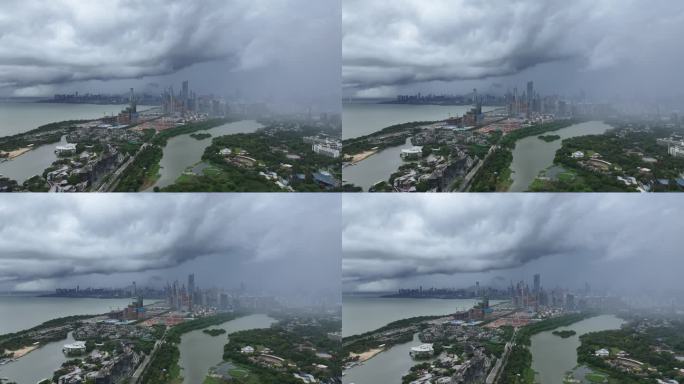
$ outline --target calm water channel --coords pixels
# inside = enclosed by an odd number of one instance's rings
[[[544,141],[535,136],[528,137],[517,141],[516,146],[513,152],[513,160],[511,166],[513,183],[510,188],[510,192],[522,192],[527,190],[530,185],[536,178],[541,171],[552,165],[557,151],[561,146],[562,140],[574,137],[590,135],[603,134],[612,127],[598,121],[589,122],[578,124],[556,131],[548,133],[544,135],[556,135],[561,136],[561,139],[551,142]]]
[[[235,332],[253,329],[266,328],[270,327],[276,320],[265,315],[251,315],[226,322],[218,326],[207,327],[212,329],[217,328],[225,329],[227,333],[213,337],[204,333],[200,330],[193,331],[183,335],[181,339],[179,364],[182,369],[183,381],[184,384],[199,384],[203,382],[210,368],[222,362],[224,345],[228,343],[228,338],[230,334]]]
[[[53,162],[57,160],[57,156],[54,151],[57,146],[67,144],[65,137],[64,135],[60,142],[41,146],[9,161],[0,162],[0,174],[15,180],[20,184],[26,180],[36,175],[42,175],[45,169],[51,166]]]
[[[396,384],[400,384],[402,376],[408,373],[411,367],[418,363],[409,356],[409,351],[411,347],[417,346],[423,344],[419,341],[417,333],[411,342],[403,344],[396,345],[388,350],[381,353],[359,366],[354,367],[346,371],[343,380],[343,384],[374,384],[379,383]]]
[[[405,105],[355,102],[343,105],[343,137],[347,139],[367,135],[393,125],[418,121],[437,121],[444,120],[452,116],[461,116],[473,107],[466,106]],[[386,149],[354,165],[343,168],[343,179],[348,182],[360,187],[366,191],[373,185],[380,181],[386,181],[392,173],[396,172],[402,162],[400,155],[401,149],[412,147],[409,140],[405,145]],[[483,107],[484,112],[496,109],[496,107]]]
[[[537,373],[535,382],[546,384],[562,384],[566,372],[572,370],[577,364],[577,354],[576,350],[580,345],[579,336],[587,333],[607,330],[618,329],[626,322],[612,315],[604,315],[587,319],[565,327],[561,327],[554,330],[574,330],[577,334],[565,339],[552,334],[553,330],[534,335],[531,339],[532,367]]]
[[[167,144],[163,150],[163,157],[160,163],[160,177],[154,185],[148,189],[151,190],[155,187],[163,188],[174,183],[177,178],[190,166],[194,165],[200,161],[205,150],[211,143],[213,138],[220,136],[242,133],[252,133],[264,126],[255,121],[247,120],[230,123],[197,133],[210,133],[212,137],[202,140],[198,140],[192,137],[188,134],[177,136],[169,139]]]

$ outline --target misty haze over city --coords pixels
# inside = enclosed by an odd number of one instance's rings
[[[681,291],[678,274],[681,268],[679,223],[683,213],[676,196],[662,196],[657,199],[634,195],[561,195],[544,195],[378,196],[345,197],[343,201],[343,289],[348,292],[375,292],[417,287],[464,288],[474,285],[476,281],[488,286],[507,287],[511,281],[530,281],[534,274],[540,273],[544,287],[581,288],[587,283],[600,292],[646,292],[653,294]]]
[[[274,109],[290,112],[314,111],[327,112],[339,110],[340,90],[340,7],[336,0],[306,2],[306,12],[302,12],[303,2],[299,0],[235,1],[116,1],[92,3],[64,0],[48,2],[11,0],[3,3],[0,17],[0,97],[50,97],[57,93],[102,93],[121,94],[134,86],[138,91],[157,95],[170,86],[178,88],[184,79],[199,93],[227,97],[240,101],[269,103]]]
[[[522,88],[527,80],[534,80],[541,93],[573,97],[583,94],[594,100],[626,103],[635,101],[660,103],[681,108],[684,97],[678,64],[684,56],[679,39],[684,31],[684,4],[663,0],[543,1],[524,0],[511,2],[452,0],[432,1],[428,7],[420,0],[380,1],[351,0],[343,2],[343,83],[345,97],[394,97],[398,94],[431,93],[441,94],[468,93],[474,88],[494,94],[502,94],[515,87]]]
[[[25,196],[9,196],[0,202],[0,211],[5,219],[0,226],[0,291],[37,291],[76,287],[125,287],[135,280],[139,286],[161,287],[176,279],[185,280],[188,273],[194,273],[201,287],[238,288],[242,284],[252,292],[276,294],[309,293],[328,294],[340,291],[339,265],[341,256],[339,246],[329,246],[340,242],[340,211],[334,208],[339,201],[339,197],[331,196],[219,195],[192,194],[188,195],[123,195],[38,198]]]

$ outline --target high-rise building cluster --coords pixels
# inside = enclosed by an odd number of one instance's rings
[[[537,312],[539,311],[540,307],[548,307],[562,308],[568,310],[576,310],[580,305],[584,305],[584,298],[581,303],[576,300],[576,295],[566,290],[558,288],[551,290],[546,290],[542,287],[540,274],[533,275],[533,284],[531,288],[526,282],[520,281],[515,284],[511,283],[508,290],[513,304],[517,307]],[[585,298],[590,291],[588,284],[582,294]]]
[[[167,284],[165,290],[167,299],[167,303],[172,309],[182,311],[192,311],[194,304],[206,305],[210,304],[206,301],[206,296],[202,290],[196,287],[194,274],[190,274],[188,277],[187,286],[177,280],[171,284]]]
[[[473,105],[473,107],[461,117],[453,117],[448,119],[446,123],[450,126],[459,127],[473,127],[483,123],[484,119],[484,114],[482,109],[483,101],[482,97],[478,95],[477,89],[473,89],[473,91],[470,100]]]
[[[557,96],[542,96],[535,90],[534,81],[528,81],[525,92],[519,93],[517,86],[511,91],[506,92],[505,98],[509,116],[516,117],[523,116],[529,119],[536,115],[551,114],[558,117],[566,117],[574,115],[573,104]]]
[[[118,115],[117,120],[118,124],[123,125],[128,125],[135,124],[138,122],[137,101],[135,97],[135,93],[133,88],[130,88],[129,99],[129,106],[127,107]]]
[[[187,284],[177,280],[172,283],[167,284],[165,288],[166,303],[172,309],[177,311],[190,312],[197,311],[207,307],[223,310],[234,310],[242,308],[255,309],[272,309],[278,307],[279,305],[275,298],[268,296],[254,296],[245,294],[244,284],[241,284],[241,288],[236,291],[228,292],[222,289],[215,288],[205,289],[200,288],[195,279],[195,274],[188,274]]]
[[[224,117],[229,111],[227,104],[224,100],[211,95],[205,96],[199,96],[189,88],[189,82],[186,80],[183,82],[179,93],[176,94],[172,85],[161,94],[161,107],[163,113],[169,115],[186,116],[192,114],[203,114],[215,117]]]
[[[582,95],[576,98],[568,100],[557,95],[543,96],[535,89],[535,85],[533,81],[528,81],[526,88],[521,94],[516,87],[506,93],[504,98],[509,117],[523,117],[529,119],[545,115],[552,115],[558,118],[566,118],[576,116],[612,116],[615,112],[611,104],[601,103],[586,102],[586,96]]]

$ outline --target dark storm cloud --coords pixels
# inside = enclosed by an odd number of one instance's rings
[[[243,195],[191,195],[127,195],[62,197],[10,196],[0,201],[0,285],[25,289],[54,285],[55,280],[67,280],[80,276],[147,273],[148,278],[158,271],[190,264],[209,271],[213,268],[226,269],[225,275],[239,273],[242,268],[260,271],[261,283],[288,284],[287,274],[272,265],[287,265],[297,270],[307,270],[322,278],[311,281],[333,284],[339,280],[340,241],[339,198],[332,196],[305,196],[297,197],[253,194]],[[212,259],[212,266],[203,266],[196,261]]]
[[[51,85],[96,80],[129,79],[171,74],[199,63],[221,61],[224,73],[250,71],[274,65],[292,66],[305,61],[316,61],[315,52],[325,52],[326,47],[339,45],[339,1],[327,0],[312,2],[300,0],[121,0],[88,2],[79,0],[5,0],[0,8],[0,87],[13,88],[16,95],[44,94],[52,89]],[[212,78],[220,77],[222,73],[212,73]],[[339,75],[339,66],[334,72]]]
[[[418,277],[467,273],[474,274],[520,268],[544,259],[565,260],[584,265],[597,262],[621,264],[653,258],[663,265],[678,260],[680,230],[677,226],[684,214],[684,208],[677,198],[652,198],[641,196],[613,195],[471,195],[449,196],[431,195],[427,196],[345,196],[343,200],[343,278],[347,289],[374,290],[397,286],[397,282],[413,280]]]
[[[343,4],[343,82],[346,87],[358,90],[360,95],[370,95],[394,87],[415,83],[477,79],[512,75],[544,63],[573,62],[583,71],[615,69],[644,60],[651,66],[656,62],[666,60],[663,56],[682,58],[678,40],[684,31],[684,3],[663,0],[579,0],[575,1],[557,0],[544,1],[528,0],[503,1],[495,0],[435,0],[428,3],[420,0],[401,0],[390,2],[378,0],[345,0]]]

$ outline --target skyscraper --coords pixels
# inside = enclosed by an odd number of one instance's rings
[[[181,101],[182,103],[184,112],[188,110],[189,104],[189,84],[187,80],[182,82],[182,88]]]
[[[532,102],[534,98],[534,85],[533,81],[528,81],[527,86],[527,97],[528,107],[531,106]]]
[[[535,274],[534,276],[533,291],[535,294],[539,294],[540,290],[540,274]]]
[[[193,301],[194,297],[195,283],[194,278],[194,274],[189,274],[188,279],[188,302],[189,310],[193,311],[192,310]]]

